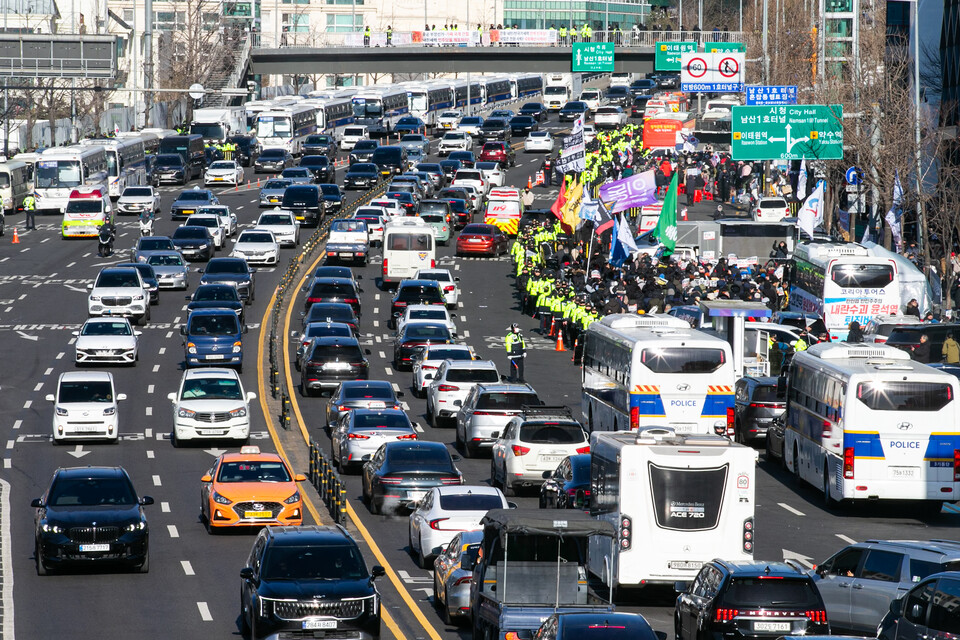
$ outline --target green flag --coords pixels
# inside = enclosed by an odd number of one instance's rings
[[[678,172],[674,171],[668,191],[664,199],[657,226],[654,234],[665,249],[664,256],[672,255],[675,249],[677,236],[678,176]]]

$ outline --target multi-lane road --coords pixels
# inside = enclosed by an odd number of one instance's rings
[[[164,291],[141,338],[140,361],[135,368],[113,369],[120,393],[128,394],[120,408],[121,442],[57,447],[50,442],[52,405],[43,398],[53,392],[58,374],[74,369],[71,331],[86,319],[86,288],[101,267],[126,259],[138,233],[136,220],[120,218],[116,257],[97,259],[95,241],[60,241],[58,217],[40,218],[37,230],[24,233],[20,216],[7,222],[21,224],[20,244],[11,244],[9,231],[0,245],[0,354],[8,372],[0,380],[0,424],[3,465],[0,469],[0,589],[3,638],[40,639],[67,637],[77,640],[130,637],[200,639],[237,637],[239,575],[253,539],[249,532],[210,536],[198,520],[200,478],[226,445],[215,443],[176,450],[170,444],[171,406],[165,395],[174,390],[182,374],[182,344],[178,329],[186,317],[184,294]],[[29,500],[40,495],[56,466],[123,465],[131,474],[140,493],[155,497],[156,505],[147,507],[151,534],[150,573],[86,572],[37,577],[33,559],[33,513]],[[808,564],[819,561],[850,541],[877,538],[953,538],[960,519],[952,505],[938,518],[926,522],[888,508],[826,509],[814,491],[800,486],[779,469],[762,461],[757,478],[757,558],[775,560],[791,557]],[[463,340],[506,371],[502,339],[510,322],[519,322],[533,351],[527,359],[527,377],[547,404],[566,404],[576,409],[580,401],[579,369],[534,330],[536,322],[517,313],[509,264],[505,259],[457,259],[451,247],[440,249],[437,266],[451,269],[461,280],[462,296],[457,320]],[[407,638],[452,638],[469,632],[444,625],[432,607],[432,577],[407,555],[407,523],[404,515],[371,516],[361,502],[358,477],[346,477],[353,521],[348,528],[361,542],[369,564],[387,563],[389,577],[381,579],[386,619],[382,633]],[[371,378],[391,380],[406,394],[403,399],[423,438],[453,444],[453,431],[426,425],[425,402],[410,394],[410,373],[392,371],[392,332],[386,328],[390,295],[374,286],[381,267],[376,250],[369,266],[356,272],[363,275],[363,341],[370,352]],[[281,446],[299,468],[307,450],[299,425],[328,452],[330,442],[322,430],[324,399],[294,395],[294,428],[283,432],[258,397],[253,415],[252,442],[269,451]],[[285,250],[280,266],[258,271],[258,297],[247,313],[246,358],[255,360],[268,317],[268,302],[293,250]],[[644,613],[659,632],[673,633],[669,594],[631,594],[624,607]],[[258,216],[256,188],[243,187],[218,194],[247,226]],[[490,462],[480,457],[458,463],[468,483],[488,483]],[[518,167],[508,172],[508,184],[524,185],[542,159],[518,153]],[[247,389],[261,391],[269,369],[264,361],[245,367],[242,378]],[[163,187],[164,216],[157,222],[157,234],[173,232],[168,208],[179,189]],[[303,486],[312,503],[307,520],[330,521],[313,489]],[[299,325],[300,299],[293,303],[285,345]],[[535,493],[517,498],[522,508],[537,508]],[[292,370],[288,372],[294,389],[300,377]],[[195,288],[200,274],[191,273],[190,290]],[[551,196],[540,188],[543,205]]]

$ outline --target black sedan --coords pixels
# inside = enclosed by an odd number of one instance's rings
[[[427,127],[425,122],[419,118],[412,116],[406,116],[399,119],[393,127],[393,133],[398,136],[406,134],[426,134]]]
[[[455,151],[450,153],[446,161],[447,162],[455,160],[460,161],[462,168],[474,168],[476,160],[476,155],[471,151]],[[443,166],[443,160],[440,164]]]
[[[518,115],[533,117],[537,122],[542,122],[546,115],[546,110],[543,104],[539,102],[530,102],[524,104],[519,110]]]
[[[374,163],[362,162],[351,165],[347,170],[344,180],[344,188],[348,190],[353,189],[367,189],[373,186],[379,179],[379,168]]]
[[[362,478],[362,495],[372,514],[380,514],[386,505],[399,506],[411,501],[420,500],[432,487],[463,484],[462,475],[453,463],[460,458],[451,454],[444,443],[420,441],[398,441],[384,444],[363,467]]]
[[[427,280],[405,279],[400,282],[395,295],[391,302],[390,318],[388,322],[388,328],[396,328],[396,319],[403,314],[407,306],[418,304],[429,304],[444,305],[445,301],[439,283],[434,280]]]
[[[210,260],[202,273],[200,284],[223,284],[236,287],[239,298],[247,304],[251,304],[255,298],[255,277],[256,269],[251,268],[244,259],[240,258],[223,257]]]
[[[338,185],[331,183],[318,184],[320,189],[322,198],[325,204],[324,212],[335,213],[341,211],[343,200],[343,194]]]
[[[506,119],[492,118],[488,118],[483,124],[480,129],[478,137],[483,141],[496,140],[509,140],[511,136],[511,129]]]
[[[559,119],[561,122],[566,121],[573,121],[583,116],[586,121],[586,116],[589,112],[589,107],[585,102],[579,101],[572,101],[567,103],[559,110]]]
[[[323,155],[305,155],[300,159],[299,167],[309,169],[313,174],[315,182],[332,182],[335,178],[335,169],[327,156]]]
[[[525,135],[531,131],[536,131],[540,129],[537,121],[533,116],[519,115],[512,118],[509,123],[511,131],[511,135],[516,136]]]
[[[460,168],[464,168],[463,164],[460,160],[447,158],[438,162],[444,174],[445,179],[449,182]]]
[[[300,388],[302,395],[306,397],[312,396],[318,391],[332,390],[345,380],[366,380],[369,376],[369,363],[365,356],[369,351],[361,348],[356,338],[332,337],[320,337],[314,339],[302,361]]]
[[[453,343],[453,337],[447,325],[416,321],[404,324],[401,332],[395,337],[394,346],[393,366],[395,370],[408,369],[412,366],[413,357],[419,347],[429,345]]]
[[[359,321],[351,305],[346,303],[338,302],[336,303],[318,303],[312,304],[303,316],[303,327],[315,322],[335,322],[347,324],[356,336],[359,331]]]
[[[335,159],[337,155],[337,145],[336,141],[332,136],[325,134],[314,134],[308,136],[301,145],[301,149],[304,154],[326,156],[331,159]]]
[[[591,454],[578,454],[565,457],[555,470],[544,472],[544,482],[541,487],[539,504],[540,508],[554,508],[563,509],[570,508],[587,509],[589,505],[591,475]]]
[[[630,103],[632,97],[628,87],[622,86],[613,86],[608,88],[605,94],[605,98],[608,105],[627,107]]]
[[[175,248],[188,260],[209,260],[213,258],[215,250],[214,240],[208,228],[201,226],[181,226],[174,230],[171,240]]]
[[[377,141],[371,140],[361,140],[356,143],[349,156],[349,164],[351,165],[361,162],[369,162],[373,154],[380,145]]]
[[[384,196],[389,199],[397,200],[400,206],[404,209],[405,215],[410,216],[416,215],[418,203],[414,194],[407,191],[388,191]]]
[[[270,148],[262,151],[254,163],[254,173],[266,172],[279,173],[285,169],[294,166],[294,160],[292,155],[288,151],[278,148]]]
[[[74,566],[84,567],[102,563],[117,563],[126,565],[145,573],[149,571],[149,529],[143,507],[155,503],[150,496],[138,497],[130,477],[122,467],[87,467],[61,468],[55,472],[48,488],[42,497],[34,499],[30,505],[35,508],[35,562],[38,575],[46,575],[48,571]]]
[[[342,303],[349,304],[358,318],[361,314],[360,289],[354,280],[345,278],[327,277],[315,278],[309,287],[304,304],[304,312],[309,311],[312,305],[319,303]]]
[[[236,288],[230,285],[220,284],[205,284],[198,286],[192,295],[186,296],[188,313],[196,309],[215,308],[227,308],[236,312],[242,325],[244,321],[244,306],[238,295]]]
[[[202,207],[216,205],[220,204],[218,199],[211,190],[195,188],[190,190],[182,191],[173,202],[171,206],[171,217],[173,220],[184,219],[196,213],[198,209]]]

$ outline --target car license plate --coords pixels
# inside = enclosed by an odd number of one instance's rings
[[[184,214],[191,214],[195,213],[195,210],[182,210],[181,213]]]
[[[212,178],[214,179],[212,180],[217,181],[221,181],[225,179],[222,177],[216,176]]]
[[[479,239],[473,238],[468,239],[468,241],[472,243],[478,243],[483,242]]]
[[[538,457],[541,463],[553,463],[560,462],[563,458],[563,456],[557,455],[542,455]]]
[[[671,423],[669,427],[672,427],[676,433],[693,433],[697,427],[696,423]]]
[[[206,356],[206,359],[211,360],[223,360],[225,356],[221,354],[212,354],[214,355],[210,355]]]
[[[373,401],[369,403],[369,408],[372,409],[383,409],[386,407],[386,403],[383,401]]]
[[[336,620],[318,619],[307,619],[302,621],[302,629],[306,630],[327,629],[336,629],[337,625]]]
[[[272,511],[244,511],[244,518],[272,518]]]
[[[270,197],[268,201],[272,203],[279,202],[279,198],[274,197]]]
[[[79,546],[79,550],[84,553],[91,552],[89,553],[98,552],[106,552],[110,551],[110,543],[100,543],[98,544],[82,544]]]
[[[688,570],[699,570],[702,566],[702,562],[694,561],[670,561],[668,564],[669,568],[673,569]]]
[[[339,254],[339,256],[345,258],[351,258],[355,255],[352,253],[343,253],[343,252]]]
[[[905,478],[909,479],[917,477],[917,473],[918,469],[915,467],[891,467],[890,470],[892,478]]]
[[[775,632],[785,632],[791,630],[791,622],[754,622],[753,627],[754,631]]]
[[[113,352],[109,350],[99,350],[95,353],[99,356],[108,356],[113,355]]]
[[[421,499],[427,493],[424,491],[407,491],[407,498],[410,500],[417,501]]]

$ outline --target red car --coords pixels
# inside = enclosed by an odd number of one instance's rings
[[[508,238],[499,228],[490,224],[477,223],[466,225],[457,240],[456,251],[457,256],[476,255],[500,256],[508,251]]]
[[[486,142],[483,147],[480,154],[480,161],[498,162],[504,168],[516,165],[515,153],[510,144],[505,142]]]

